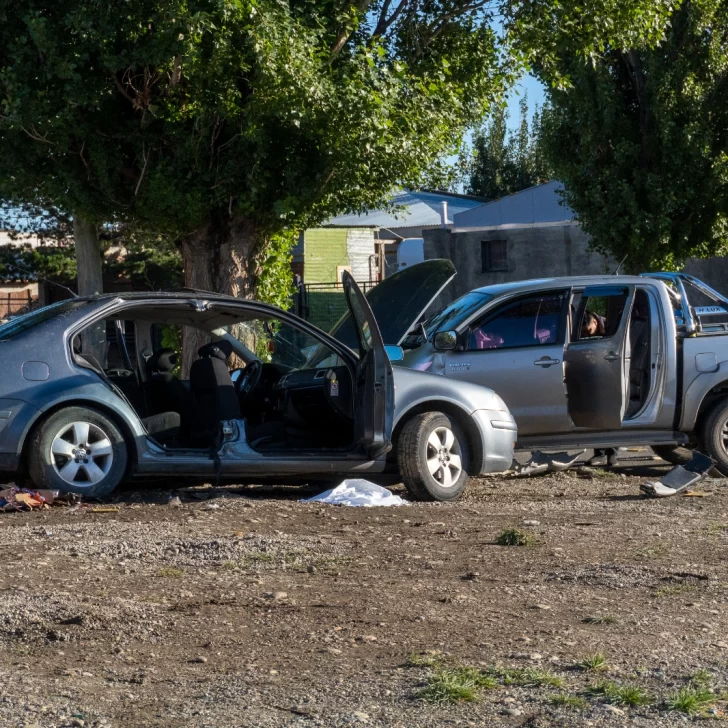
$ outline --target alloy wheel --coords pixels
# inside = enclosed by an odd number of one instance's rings
[[[90,487],[102,481],[110,471],[114,459],[112,443],[107,434],[97,425],[87,422],[74,422],[61,429],[53,440],[51,446],[51,458],[55,471],[62,480],[69,484],[82,487],[86,485]]]
[[[427,465],[430,473],[440,486],[447,488],[454,486],[457,482],[462,472],[462,454],[460,445],[452,430],[447,427],[437,427],[430,435],[427,441]]]

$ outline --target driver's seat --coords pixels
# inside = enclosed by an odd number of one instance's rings
[[[237,394],[226,363],[233,350],[231,343],[224,340],[218,340],[205,345],[198,350],[199,359],[192,364],[190,371],[190,385],[193,401],[194,414],[191,430],[191,438],[195,446],[213,446],[217,441],[221,422],[225,420],[241,419],[241,412]]]

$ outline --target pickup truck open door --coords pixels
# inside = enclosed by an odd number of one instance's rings
[[[571,337],[565,352],[565,376],[569,416],[576,427],[598,430],[617,430],[621,428],[629,397],[630,344],[628,335],[631,309],[634,297],[634,287],[621,285],[597,285],[585,288],[572,312]],[[586,336],[583,329],[584,320],[588,313],[599,314],[604,330],[593,336]]]

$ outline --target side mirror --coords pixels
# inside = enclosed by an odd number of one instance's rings
[[[393,362],[398,362],[404,360],[404,353],[403,349],[399,346],[389,345],[385,345],[385,350],[390,361]]]
[[[239,380],[243,372],[243,369],[239,368],[238,369],[234,369],[231,373],[230,371],[231,380],[235,383]]]
[[[456,349],[458,344],[458,337],[456,331],[442,331],[436,333],[433,340],[433,345],[436,350],[443,351],[451,351]]]

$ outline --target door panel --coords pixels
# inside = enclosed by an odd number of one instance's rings
[[[633,287],[593,286],[583,291],[572,331],[572,341],[567,347],[565,357],[565,374],[569,414],[576,427],[603,430],[615,430],[621,428],[628,399],[630,353],[627,333],[634,292]],[[588,329],[588,322],[594,320],[595,315],[598,320]]]
[[[447,352],[444,363],[446,376],[470,381],[490,387],[503,398],[517,422],[520,436],[569,431],[573,428],[567,409],[563,363],[568,300],[568,291],[548,291],[537,295],[529,294],[503,304],[489,313],[468,332],[467,352]]]
[[[351,274],[345,271],[342,276],[345,293],[357,339],[360,359],[356,367],[356,376],[354,384],[354,416],[356,441],[364,447],[371,458],[375,458],[391,449],[391,440],[394,406],[394,390],[392,366],[386,352],[380,331],[371,309]]]

